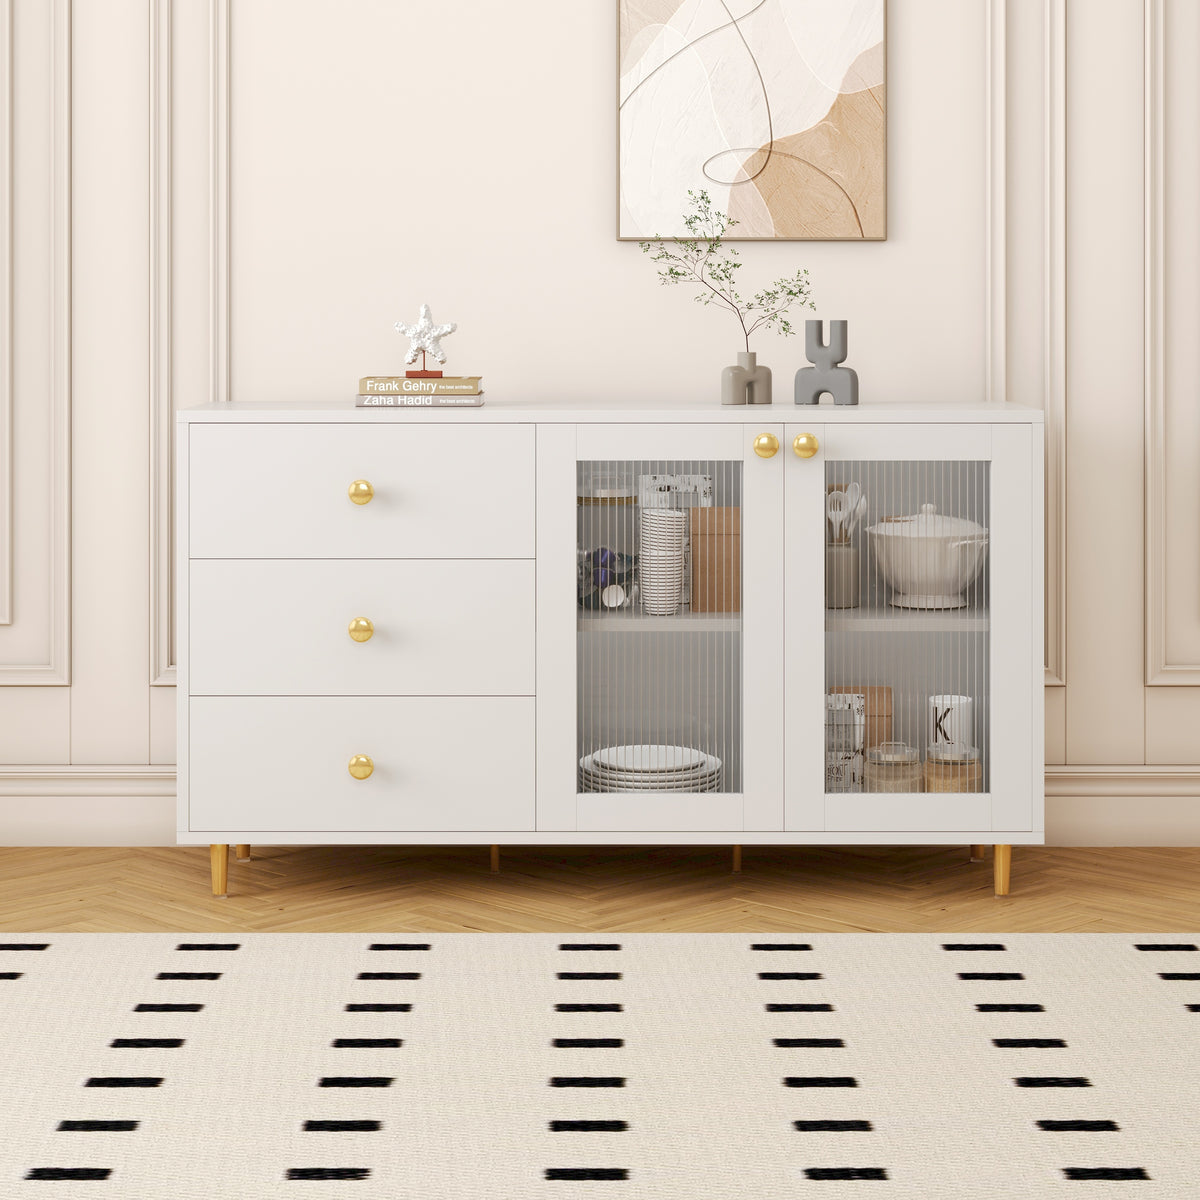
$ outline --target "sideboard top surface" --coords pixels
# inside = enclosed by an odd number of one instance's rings
[[[785,403],[751,406],[722,406],[716,403],[654,405],[643,397],[560,401],[524,401],[491,398],[481,407],[356,408],[351,401],[286,402],[246,401],[207,404],[179,410],[177,419],[186,423],[233,422],[261,423],[282,422],[338,423],[350,422],[445,423],[702,423],[766,424],[793,423],[985,423],[1042,424],[1042,410],[1010,402],[992,403],[931,403],[918,406],[886,403],[840,406],[824,403],[813,407]]]

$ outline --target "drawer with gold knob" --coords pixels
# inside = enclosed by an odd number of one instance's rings
[[[191,695],[532,695],[535,690],[535,573],[533,561],[265,560],[192,560],[189,580]]]
[[[188,716],[190,751],[188,826],[192,832],[237,830],[248,836],[253,832],[322,833],[393,830],[532,830],[534,826],[535,721],[532,697],[221,697],[192,697]]]
[[[190,558],[532,558],[534,554],[534,430],[529,425],[395,424],[211,424],[192,425],[188,443]]]

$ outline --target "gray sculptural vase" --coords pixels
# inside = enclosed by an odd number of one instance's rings
[[[772,377],[769,367],[757,365],[756,352],[738,352],[738,365],[725,367],[722,373],[722,405],[772,404]]]
[[[841,365],[847,356],[847,320],[831,320],[829,344],[824,343],[823,321],[810,319],[806,323],[806,357],[814,365],[797,370],[794,382],[794,401],[796,405],[810,405],[819,403],[821,394],[830,394],[836,405],[858,405],[858,378],[855,371]]]

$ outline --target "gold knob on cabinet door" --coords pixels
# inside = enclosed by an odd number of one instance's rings
[[[819,446],[817,437],[810,433],[803,433],[796,436],[793,442],[793,448],[796,455],[801,458],[811,458],[818,452]]]
[[[364,780],[372,775],[374,768],[373,761],[368,755],[354,755],[349,761],[348,769],[351,776],[358,780]]]
[[[756,454],[763,458],[772,458],[780,448],[778,438],[773,433],[767,432],[758,435],[754,440],[753,447]]]
[[[374,495],[373,487],[368,480],[359,479],[352,482],[348,489],[348,495],[351,501],[357,505],[364,505],[370,502]]]
[[[370,640],[374,632],[374,626],[370,619],[363,617],[354,618],[349,624],[348,632],[351,639],[360,643]]]

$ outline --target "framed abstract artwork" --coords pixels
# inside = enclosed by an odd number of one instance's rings
[[[886,237],[886,49],[885,0],[618,0],[619,108],[618,238],[630,240],[682,236],[688,191],[707,190],[714,206],[738,221],[735,239],[881,240]]]

